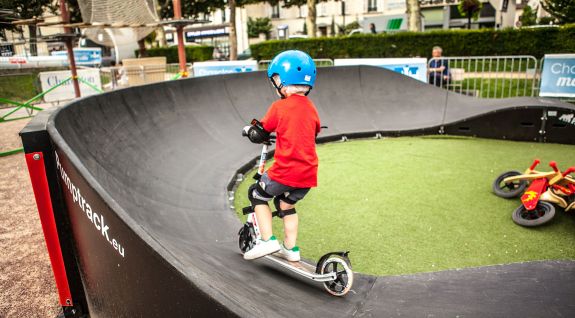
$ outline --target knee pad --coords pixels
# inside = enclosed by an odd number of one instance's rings
[[[254,207],[257,205],[268,205],[268,201],[269,201],[274,197],[265,192],[265,190],[258,184],[260,183],[256,183],[252,185],[251,185],[248,190],[248,198],[252,206]],[[255,191],[257,196],[253,196]]]
[[[276,211],[272,213],[272,216],[276,216],[283,219],[283,217],[287,216],[288,215],[296,214],[296,210],[295,208],[284,210],[283,211],[280,207],[280,201],[284,201],[284,202],[292,205],[296,203],[296,201],[294,201],[288,198],[285,194],[286,193],[279,195],[274,198],[274,205],[276,209]]]

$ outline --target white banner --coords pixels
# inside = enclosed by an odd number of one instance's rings
[[[54,72],[43,72],[39,73],[42,90],[44,92],[58,84],[65,81],[72,76],[70,71],[56,71]],[[44,96],[44,100],[48,102],[68,100],[75,98],[75,95],[72,81],[71,79]],[[102,87],[99,69],[78,69],[78,76],[83,80],[100,89]],[[91,87],[79,81],[80,89],[82,97],[100,93]]]
[[[362,59],[334,59],[334,66],[366,65],[382,67],[413,78],[423,82],[427,83],[427,58],[366,58]]]

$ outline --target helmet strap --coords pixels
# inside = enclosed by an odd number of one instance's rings
[[[283,83],[280,83],[280,85],[276,85],[275,81],[270,76],[270,82],[271,80],[272,84],[276,89],[281,98],[281,99],[285,99],[287,97],[283,94],[282,94],[281,90],[284,86]]]

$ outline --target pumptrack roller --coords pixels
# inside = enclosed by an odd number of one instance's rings
[[[56,170],[74,247],[71,251],[77,259],[90,317],[390,317],[394,316],[489,317],[573,316],[575,312],[575,263],[570,261],[536,262],[388,277],[379,277],[357,274],[352,292],[342,298],[331,297],[318,285],[289,274],[266,261],[244,262],[237,247],[237,232],[242,224],[229,208],[227,187],[239,169],[245,170],[259,152],[259,147],[242,139],[241,130],[253,117],[260,118],[277,97],[264,73],[256,72],[179,80],[129,88],[77,100],[51,115],[47,123],[47,130],[54,146],[52,171]],[[322,132],[323,141],[380,134],[393,136],[443,133],[505,139],[575,143],[575,126],[562,123],[561,115],[575,113],[574,105],[539,98],[477,99],[445,91],[384,69],[365,66],[319,68],[317,85],[310,95],[328,129]],[[21,133],[25,135],[35,129],[33,124]]]

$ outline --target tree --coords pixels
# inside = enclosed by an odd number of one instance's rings
[[[247,22],[248,36],[250,38],[258,38],[260,34],[265,34],[267,40],[272,29],[271,19],[266,17],[253,19],[249,17]]]
[[[49,0],[0,0],[0,8],[14,12],[15,17],[19,19],[30,19],[43,16],[46,10],[52,13],[56,12],[58,7],[56,2]],[[29,34],[30,54],[36,57],[37,53],[37,28],[35,24],[29,24],[28,27]]]
[[[411,31],[421,31],[421,16],[419,0],[406,0],[406,8],[407,18],[408,30]]]
[[[471,22],[472,18],[475,22],[479,17],[479,14],[482,8],[482,3],[478,0],[461,0],[458,6],[458,10],[463,17],[467,17],[468,19],[468,29],[471,29]]]
[[[542,0],[540,3],[545,11],[546,11],[560,24],[575,23],[575,1],[571,0]]]
[[[536,12],[528,5],[526,5],[523,10],[523,12],[519,19],[520,22],[522,27],[525,26],[529,26],[534,25],[537,23],[537,19]]]

